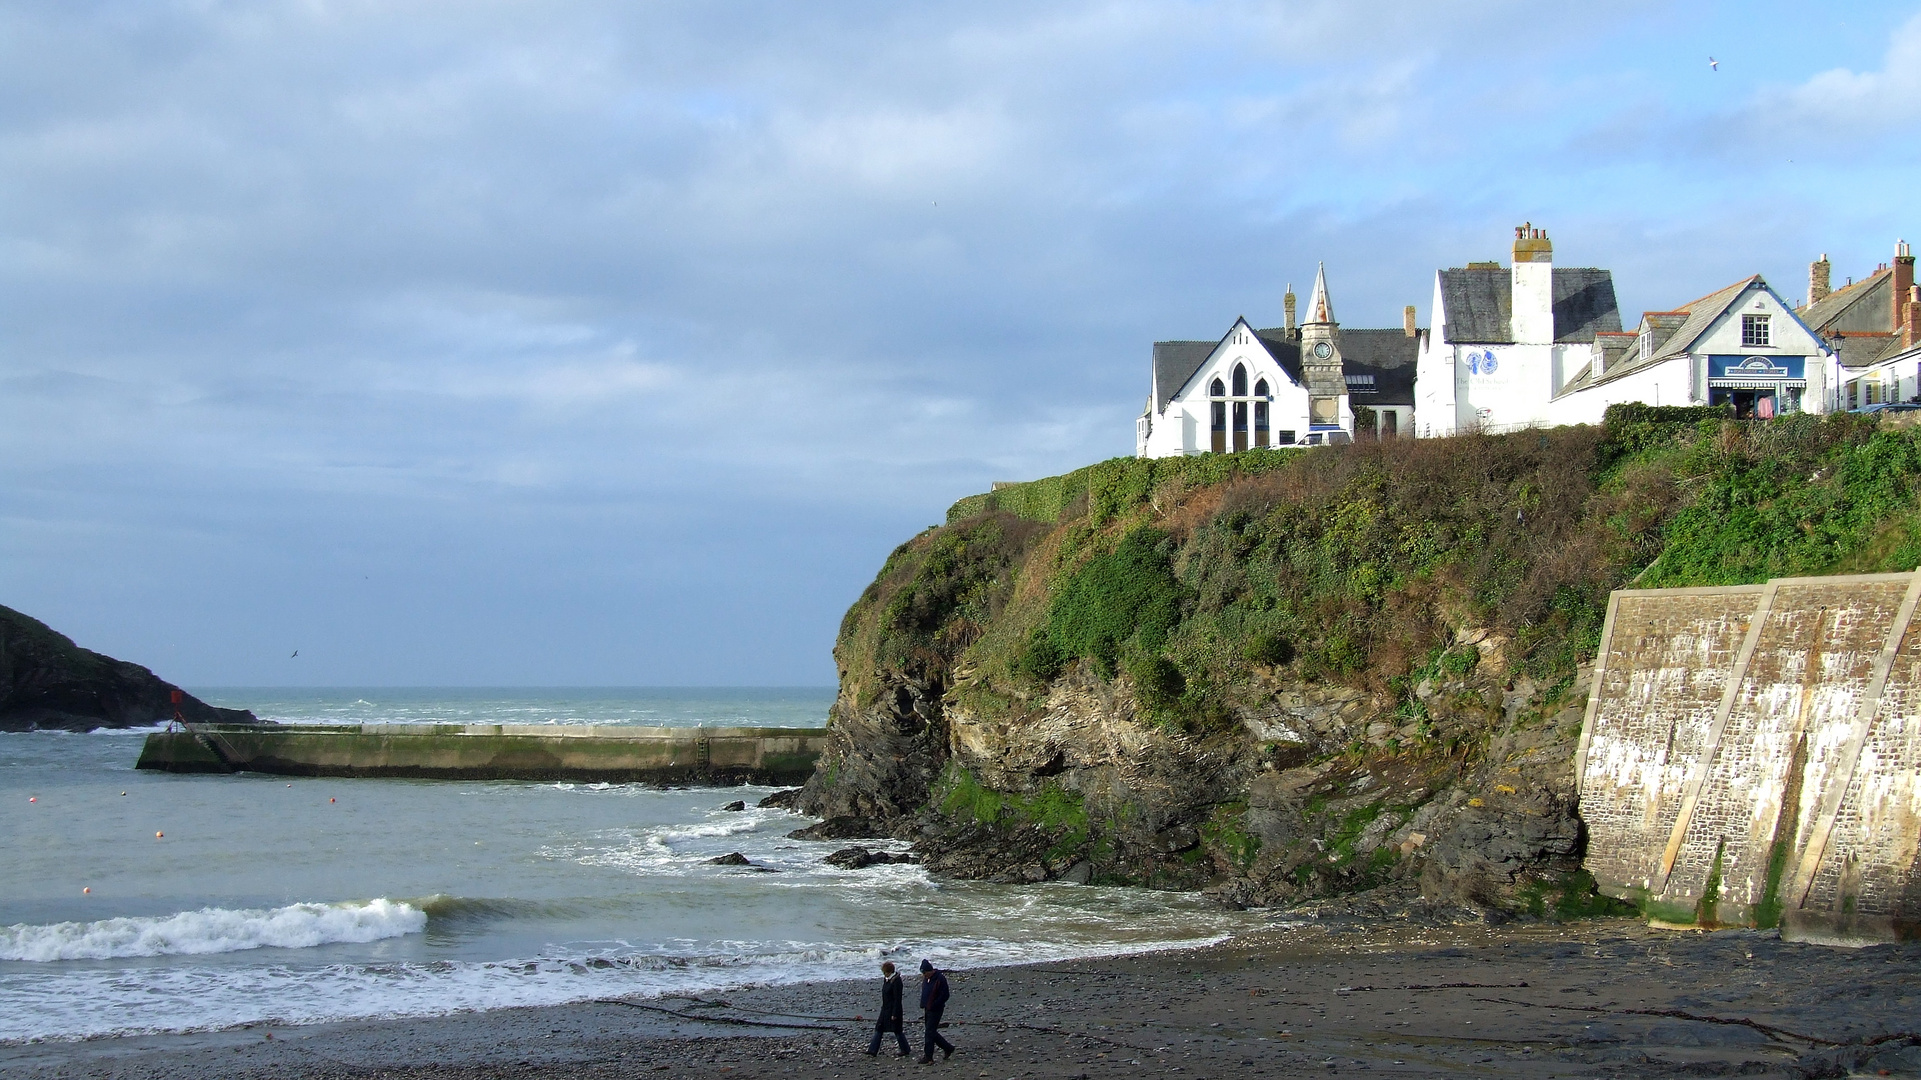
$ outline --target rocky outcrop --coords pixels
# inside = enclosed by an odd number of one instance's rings
[[[149,669],[84,649],[40,622],[11,609],[0,606],[0,731],[59,729],[81,731],[103,728],[147,726],[174,718],[176,709],[188,722],[256,723],[252,712],[213,707],[182,691],[178,705],[171,698],[179,688],[158,678]]]
[[[1008,882],[1060,880],[1198,888],[1230,905],[1338,905],[1399,913],[1569,915],[1608,908],[1580,867],[1585,839],[1572,768],[1594,648],[1611,590],[1633,583],[1683,585],[1911,563],[1906,515],[1921,513],[1921,439],[1846,416],[1739,425],[1713,410],[1616,408],[1604,427],[1153,460],[1119,460],[961,500],[947,521],[898,548],[844,619],[835,652],[841,680],[828,747],[795,805],[825,820],[807,836],[906,838],[935,873]]]

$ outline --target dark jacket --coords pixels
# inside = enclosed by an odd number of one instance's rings
[[[885,978],[883,984],[883,997],[877,1026],[878,1030],[900,1030],[903,1022],[903,979],[896,973]]]
[[[948,1001],[950,994],[947,980],[943,972],[934,969],[923,981],[921,999],[921,1010],[926,1011],[942,1008]]]

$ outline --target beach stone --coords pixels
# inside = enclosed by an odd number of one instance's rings
[[[823,861],[828,864],[847,869],[859,869],[874,865],[914,863],[919,861],[917,857],[909,853],[893,853],[882,851],[876,851],[863,847],[856,846],[841,849],[827,856]]]

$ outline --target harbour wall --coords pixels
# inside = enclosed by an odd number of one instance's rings
[[[826,729],[730,727],[671,727],[511,725],[195,725],[184,731],[153,733],[147,739],[136,768],[189,773],[261,772],[286,775],[724,784],[754,783],[795,784],[806,780],[826,741]]]
[[[1921,937],[1921,882],[1915,862],[1921,835],[1921,621],[1914,618],[1921,590],[1919,573],[1783,579],[1737,587],[1615,591],[1610,600],[1575,766],[1587,839],[1586,865],[1604,892],[1641,904],[1655,924],[1678,927],[1779,926],[1784,938],[1850,944]]]

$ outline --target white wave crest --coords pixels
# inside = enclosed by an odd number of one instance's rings
[[[226,909],[210,907],[163,917],[131,917],[40,925],[18,924],[0,929],[0,960],[43,962],[65,960],[223,953],[267,947],[302,948],[331,943],[363,943],[423,931],[428,914],[410,904],[383,899],[335,904],[300,903],[272,909]]]

